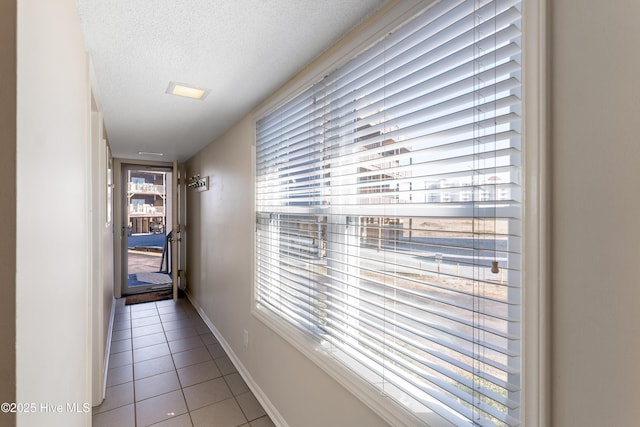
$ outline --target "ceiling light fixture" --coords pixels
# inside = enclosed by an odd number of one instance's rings
[[[154,152],[138,151],[138,154],[141,155],[146,155],[159,156],[163,156],[164,154],[165,153],[158,152]]]
[[[209,92],[209,90],[195,87],[187,85],[182,83],[170,82],[168,87],[166,93],[178,96],[187,97],[193,99],[201,100],[205,99]]]

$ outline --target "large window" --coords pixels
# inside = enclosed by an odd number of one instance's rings
[[[316,83],[257,121],[256,192],[256,307],[293,334],[305,333],[312,348],[331,363],[338,364],[395,408],[400,408],[417,423],[439,421],[444,425],[520,425],[522,329],[521,230],[522,205],[521,124],[521,1],[440,0]]]

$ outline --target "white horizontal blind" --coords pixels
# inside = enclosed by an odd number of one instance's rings
[[[257,124],[256,208],[257,212],[256,266],[256,299],[259,308],[310,335],[326,353],[419,419],[432,412],[455,425],[518,425],[520,413],[521,325],[521,139],[520,0],[442,0],[261,120]],[[491,261],[498,261],[499,272],[491,272]]]

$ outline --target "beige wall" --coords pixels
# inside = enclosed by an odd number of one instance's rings
[[[553,165],[552,236],[552,399],[554,426],[637,426],[640,419],[640,309],[640,165],[640,57],[637,52],[640,41],[640,2],[633,0],[610,2],[591,0],[551,0],[552,34],[552,118],[551,161]]]
[[[16,261],[15,253],[16,237],[15,229],[16,219],[15,211],[16,199],[16,0],[0,1],[0,74],[0,81],[4,83],[0,87],[0,146],[2,150],[0,157],[0,221],[4,229],[0,241],[0,291],[3,295],[0,299],[0,402],[15,402],[15,363],[15,283]],[[0,414],[0,426],[8,426],[16,424],[14,415]]]
[[[16,351],[16,401],[65,405],[62,413],[42,411],[32,414],[17,414],[17,426],[90,426],[91,413],[66,412],[66,403],[82,404],[91,402],[90,387],[90,342],[89,260],[91,253],[89,245],[89,218],[91,202],[88,191],[90,95],[88,70],[82,34],[74,0],[18,0],[17,29],[17,200]]]

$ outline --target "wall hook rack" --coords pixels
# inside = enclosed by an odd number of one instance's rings
[[[200,192],[209,190],[209,176],[202,177],[198,174],[193,176],[189,178],[187,186],[190,189],[200,191]]]

